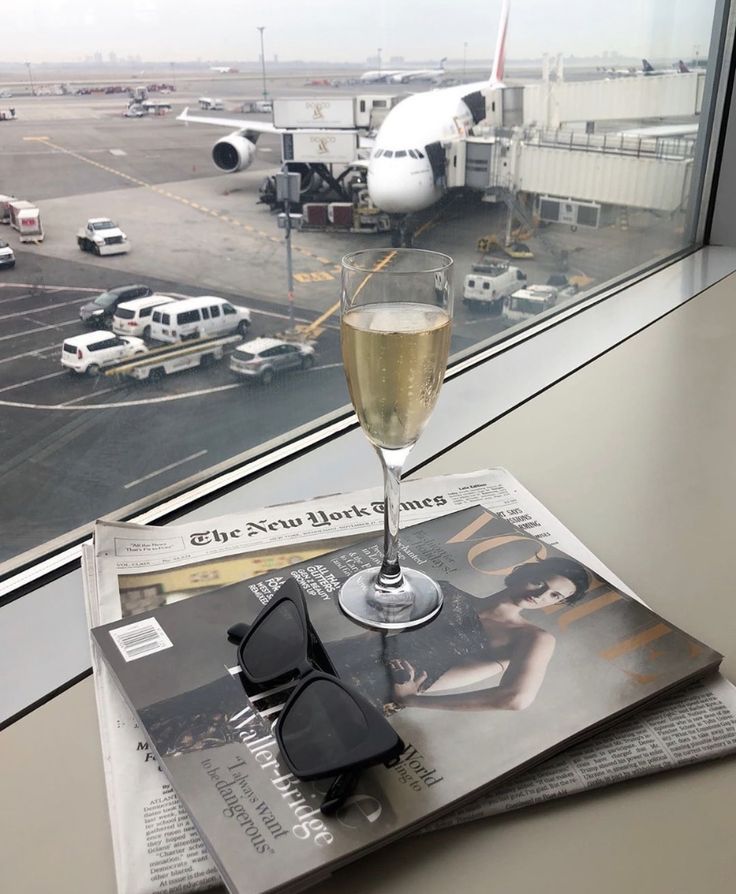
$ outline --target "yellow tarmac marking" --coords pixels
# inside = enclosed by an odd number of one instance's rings
[[[40,141],[44,142],[49,140],[49,136],[27,136],[22,138],[24,142],[25,141]]]
[[[281,239],[232,217],[225,215],[157,186],[96,161],[72,150],[51,141],[47,135],[36,137],[23,137],[27,141],[40,141],[57,150],[114,175],[180,203],[217,218],[230,225],[245,228],[248,232],[256,234],[274,243],[281,243]],[[293,250],[301,255],[318,260],[322,264],[333,266],[333,271],[338,272],[340,267],[331,259],[316,255],[309,250],[294,246]],[[329,273],[324,276],[314,275],[303,282],[326,281],[333,278]]]

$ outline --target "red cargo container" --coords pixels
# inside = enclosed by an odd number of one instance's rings
[[[328,224],[328,207],[327,203],[305,203],[303,206],[304,222],[309,226],[317,226],[326,227]]]
[[[330,221],[335,227],[346,228],[350,229],[353,225],[353,213],[354,207],[352,203],[336,203],[329,204],[328,217]]]

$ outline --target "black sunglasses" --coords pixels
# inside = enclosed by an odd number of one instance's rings
[[[341,680],[309,620],[305,598],[300,585],[290,577],[275,594],[250,627],[238,623],[228,630],[229,638],[238,642],[238,661],[246,682],[259,687],[294,680],[298,682],[289,696],[275,725],[274,733],[282,756],[289,770],[299,779],[307,781],[336,776],[321,806],[321,811],[326,814],[335,813],[350,794],[362,769],[381,763],[390,766],[395,764],[406,746],[382,713],[354,688]]]

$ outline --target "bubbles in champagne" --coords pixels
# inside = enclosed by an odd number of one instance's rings
[[[350,394],[359,419],[369,439],[378,446],[393,448],[410,446],[418,439],[435,405],[443,379],[450,344],[451,320],[445,310],[427,305],[397,302],[393,304],[367,305],[352,309],[343,316],[341,331],[343,357]]]

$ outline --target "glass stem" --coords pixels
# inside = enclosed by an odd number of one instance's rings
[[[397,449],[377,447],[384,474],[384,559],[376,581],[379,589],[396,590],[403,585],[403,577],[398,556],[400,507],[400,476],[406,459],[412,449],[413,445]]]

